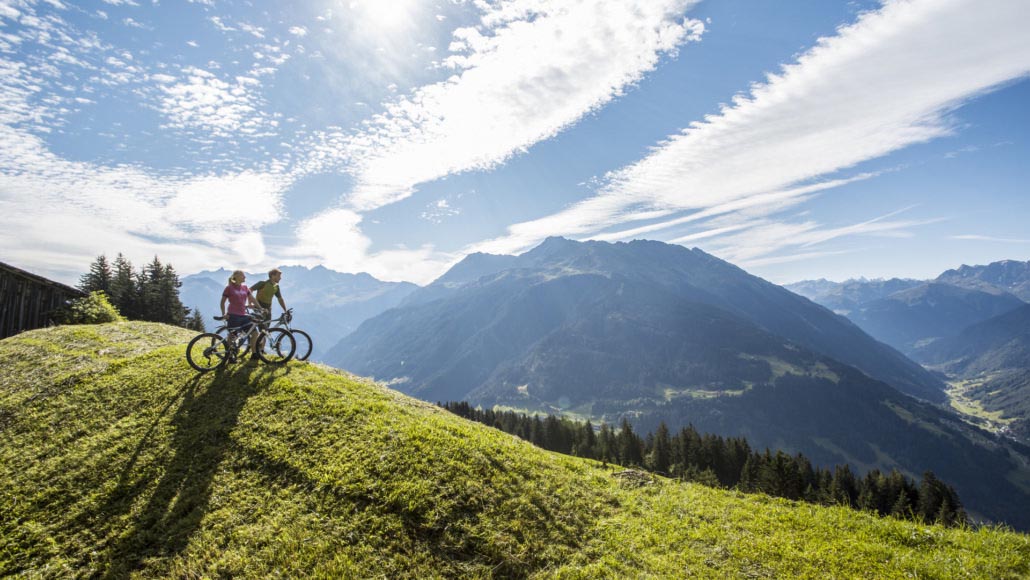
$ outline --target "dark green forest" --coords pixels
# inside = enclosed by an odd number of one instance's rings
[[[204,331],[204,323],[199,311],[183,306],[179,296],[180,281],[172,264],[163,264],[157,256],[149,263],[135,272],[130,262],[120,252],[112,263],[103,255],[98,256],[90,266],[89,271],[81,276],[78,287],[86,292],[103,292],[121,315],[129,319],[164,323]]]
[[[437,403],[456,415],[494,427],[551,451],[643,469],[666,476],[720,488],[730,488],[824,505],[843,505],[881,515],[954,526],[968,524],[968,518],[954,488],[937,478],[932,471],[925,472],[918,483],[895,469],[888,474],[875,469],[862,476],[854,474],[848,465],[837,465],[832,469],[816,467],[802,454],[791,455],[779,450],[773,452],[767,448],[762,452],[752,449],[745,438],[725,438],[710,434],[699,434],[691,424],[673,435],[662,421],[655,432],[640,437],[624,418],[617,430],[603,422],[598,429],[589,421],[580,422],[552,415],[543,418],[507,411],[482,410],[464,402]]]

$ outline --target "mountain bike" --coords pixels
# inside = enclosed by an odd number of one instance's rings
[[[283,365],[293,357],[296,350],[296,342],[289,332],[280,328],[268,328],[267,322],[262,311],[253,309],[249,312],[252,323],[255,327],[253,339],[257,341],[257,348],[254,352],[250,347],[251,333],[249,326],[231,327],[225,324],[212,332],[203,333],[193,338],[187,346],[186,359],[192,367],[201,372],[211,371],[241,360],[246,353],[252,351],[261,361],[271,365]],[[215,320],[224,321],[226,317],[216,316]]]
[[[281,314],[274,322],[263,318],[270,315],[268,310],[260,310],[261,317],[261,324],[271,329],[281,329],[287,331],[293,336],[296,346],[295,354],[292,356],[297,360],[303,361],[307,360],[311,353],[313,348],[313,342],[309,334],[302,330],[291,328],[290,323],[292,320],[292,307]],[[222,336],[226,336],[226,328],[224,325],[213,332]],[[260,309],[253,309],[256,314]]]
[[[309,334],[302,330],[296,329],[289,326],[292,319],[292,307],[283,312],[280,316],[273,324],[272,328],[281,328],[291,333],[294,337],[296,344],[296,352],[294,356],[297,360],[303,361],[307,360],[311,353],[313,346],[313,342]]]

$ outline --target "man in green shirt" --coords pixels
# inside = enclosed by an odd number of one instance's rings
[[[280,291],[279,284],[282,277],[282,272],[277,268],[269,271],[267,280],[260,281],[249,288],[255,293],[256,300],[261,307],[268,311],[268,316],[271,316],[272,300],[273,297],[277,298],[280,305],[285,313],[287,308]]]

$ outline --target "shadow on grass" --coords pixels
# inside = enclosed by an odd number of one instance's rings
[[[221,463],[233,445],[231,434],[248,399],[283,374],[283,370],[260,366],[240,366],[217,372],[213,377],[198,375],[185,384],[177,396],[165,406],[141,440],[128,464],[123,468],[117,487],[108,496],[106,502],[94,516],[100,521],[109,523],[133,509],[140,494],[153,490],[146,503],[111,543],[104,556],[103,578],[120,578],[143,566],[147,559],[172,557],[185,549],[208,509],[213,481]],[[173,433],[166,455],[141,466],[139,458],[147,446],[155,444],[151,437],[159,424],[174,407],[175,412],[170,422]]]

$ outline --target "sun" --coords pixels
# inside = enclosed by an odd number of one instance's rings
[[[344,3],[350,16],[356,20],[356,24],[381,34],[390,34],[400,32],[408,28],[417,21],[424,4],[418,0],[351,0]]]

